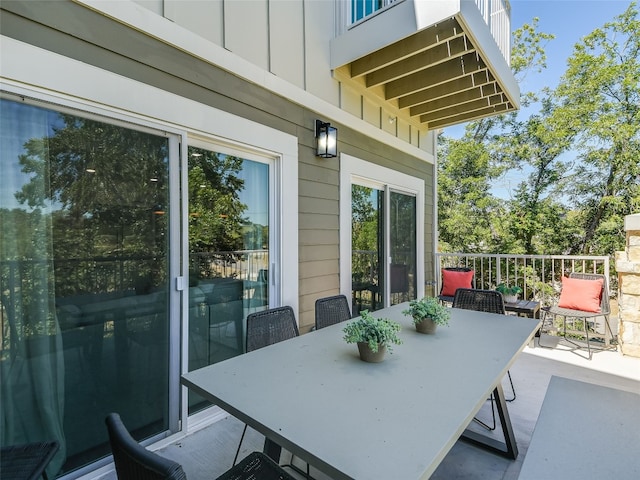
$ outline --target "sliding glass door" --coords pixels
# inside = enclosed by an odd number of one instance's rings
[[[245,317],[251,312],[269,308],[270,282],[270,178],[271,162],[267,159],[248,159],[203,143],[194,142],[188,149],[188,184],[189,294],[189,371],[244,353]],[[190,391],[190,414],[209,405]]]
[[[416,196],[390,190],[384,184],[376,187],[352,183],[351,266],[353,308],[357,312],[364,310],[372,311],[416,298]]]
[[[0,98],[0,120],[2,181],[0,185],[0,353],[2,446],[56,439],[62,446],[49,467],[50,476],[70,472],[110,453],[103,419],[110,411],[117,411],[138,440],[147,438],[169,430],[170,299],[169,242],[169,157],[178,153],[179,138],[165,133],[74,112],[53,110],[52,105]]]
[[[422,180],[348,156],[343,155],[341,166],[341,258],[349,258],[349,264],[341,260],[341,291],[350,293],[354,314],[364,310],[372,311],[414,299],[423,294],[424,273],[420,268],[424,253],[424,228],[419,219],[423,219],[424,184]],[[344,232],[350,232],[350,237],[345,236]]]
[[[389,304],[393,305],[414,299],[417,295],[417,274],[416,209],[416,196],[391,190],[389,196],[389,226],[388,230],[389,242]]]

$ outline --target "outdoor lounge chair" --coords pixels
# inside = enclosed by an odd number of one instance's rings
[[[567,321],[574,323],[581,319],[588,351],[588,359],[591,360],[592,355],[589,337],[603,335],[589,331],[589,323],[594,323],[599,316],[605,319],[604,332],[605,343],[608,347],[609,341],[613,336],[609,321],[610,309],[608,288],[606,278],[603,274],[571,272],[568,278],[563,278],[562,290],[557,304],[545,310],[547,315],[551,315],[553,321],[557,315],[563,317],[563,336],[566,341],[578,347],[583,346],[567,338]]]
[[[186,474],[180,464],[148,450],[138,443],[130,434],[117,413],[112,413],[107,416],[106,421],[117,477],[121,480],[186,480]],[[293,480],[295,479],[268,457],[260,452],[253,452],[240,462],[217,478],[217,480]]]
[[[453,308],[458,308],[506,315],[502,293],[491,290],[469,289],[460,288],[456,290],[453,302]],[[493,394],[490,397],[492,412],[492,424],[491,426],[475,417],[474,420],[481,425],[490,430],[494,430],[496,426],[495,410]],[[516,399],[516,394],[509,369],[507,373],[513,395],[512,398],[505,400],[510,402]]]
[[[345,295],[337,295],[333,296],[317,299],[315,303],[315,329],[317,330],[352,318],[348,301]]]

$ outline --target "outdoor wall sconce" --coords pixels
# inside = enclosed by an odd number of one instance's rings
[[[320,120],[316,120],[315,127],[315,134],[317,146],[316,156],[325,158],[336,157],[337,155],[337,129],[333,127],[327,122],[323,122]]]

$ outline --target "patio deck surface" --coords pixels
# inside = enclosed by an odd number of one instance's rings
[[[517,460],[513,461],[493,454],[461,441],[456,443],[431,478],[436,479],[516,479],[520,471],[551,375],[556,375],[634,392],[640,394],[640,359],[623,356],[615,351],[594,351],[591,362],[585,358],[586,350],[572,350],[561,343],[554,349],[537,347],[537,342],[535,348],[527,347],[510,370],[518,397],[508,407],[520,454]],[[230,416],[181,438],[169,440],[158,452],[181,463],[190,480],[208,480],[216,477],[230,467],[243,427],[242,423]],[[261,450],[264,437],[249,428],[243,444],[242,456],[253,450]],[[488,401],[477,415],[484,420],[490,420],[490,409]],[[312,468],[311,474],[317,480],[331,480]],[[544,335],[543,340],[544,345],[552,344],[557,338]],[[599,425],[595,417],[592,421],[595,428],[606,428],[606,425]],[[281,463],[288,462],[290,458],[284,451]],[[504,381],[505,394],[509,397],[510,387]],[[483,431],[481,427],[472,422],[471,428]],[[301,461],[296,460],[296,465],[305,466]],[[108,478],[116,478],[112,473]]]

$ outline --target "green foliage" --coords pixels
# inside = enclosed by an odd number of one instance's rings
[[[238,192],[244,188],[244,181],[237,176],[242,169],[243,159],[189,146],[189,170],[188,174],[189,194],[189,245],[193,252],[233,251],[244,249],[243,225],[249,223],[243,216],[247,207],[239,201]]]
[[[503,295],[512,296],[510,295],[515,296],[523,292],[522,288],[517,285],[509,285],[505,283],[498,284],[495,290],[503,294]]]
[[[357,319],[349,323],[343,328],[344,336],[344,340],[349,343],[367,342],[372,352],[377,352],[379,345],[385,345],[390,353],[392,353],[391,343],[398,345],[402,343],[401,339],[397,336],[401,328],[400,324],[387,318],[375,318],[366,310],[361,312],[361,316]]]
[[[372,188],[353,184],[352,189],[352,248],[354,252],[352,256],[352,277],[354,283],[375,283],[377,279],[379,246],[378,245],[378,226],[380,211],[378,207],[380,192]]]
[[[632,2],[625,12],[581,40],[568,60],[568,68],[556,90],[545,88],[538,92],[522,92],[521,103],[526,110],[470,122],[460,140],[439,138],[440,145],[438,170],[440,247],[442,251],[480,253],[611,255],[624,247],[623,221],[626,215],[640,211],[640,26],[636,2]],[[554,36],[537,31],[537,18],[531,23],[514,31],[511,63],[514,74],[519,82],[545,68],[545,46]],[[493,197],[491,188],[497,183],[508,182],[503,198]]]
[[[415,299],[410,301],[408,309],[402,311],[403,315],[411,316],[414,324],[420,323],[426,318],[430,318],[435,324],[443,326],[448,325],[450,317],[450,310],[441,304],[437,298],[433,297],[425,297],[419,300]]]
[[[524,282],[533,299],[540,301],[542,305],[551,305],[557,302],[556,293],[553,287],[550,283],[550,278],[545,278],[531,266],[527,266],[524,270]],[[545,275],[550,275],[547,271]]]
[[[483,145],[466,139],[460,140],[443,139],[443,153],[439,167],[438,185],[439,237],[441,243],[448,246],[448,250],[480,253],[493,248],[491,226],[498,217],[498,201],[489,194],[490,182],[498,173],[490,164],[490,157]]]
[[[624,215],[640,211],[640,44],[640,24],[636,2],[632,2],[626,11],[590,34],[574,47],[573,55],[568,59],[568,67],[555,93],[556,108],[551,119],[555,130],[572,136],[577,153],[575,168],[566,179],[568,197],[578,211],[577,219],[584,233],[571,244],[571,253],[610,254],[624,247],[624,235],[621,235]]]

